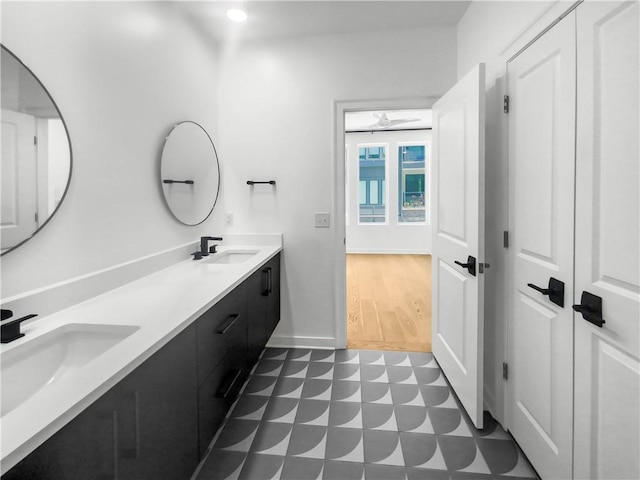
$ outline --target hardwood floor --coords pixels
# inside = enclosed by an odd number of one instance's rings
[[[431,352],[431,255],[401,255],[347,254],[347,348],[378,350],[393,350],[427,352]]]

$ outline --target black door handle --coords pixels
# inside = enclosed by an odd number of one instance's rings
[[[572,306],[573,310],[582,314],[583,319],[601,328],[602,328],[605,321],[602,317],[602,298],[585,291],[583,291],[581,298],[581,304]]]
[[[467,261],[467,263],[463,263],[459,261],[454,261],[455,263],[463,268],[466,268],[468,271],[472,276],[476,276],[476,261],[475,257],[471,256],[468,256]]]
[[[547,288],[542,288],[530,283],[526,284],[530,287],[544,295],[548,295],[551,302],[563,308],[564,308],[564,283],[552,277],[550,277]]]

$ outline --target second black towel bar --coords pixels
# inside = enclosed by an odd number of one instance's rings
[[[192,180],[185,180],[181,181],[179,180],[165,179],[164,178],[163,183],[167,184],[180,183],[192,185],[195,182]]]

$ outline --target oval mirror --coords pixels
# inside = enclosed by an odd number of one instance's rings
[[[213,142],[207,132],[197,123],[190,121],[184,121],[175,125],[165,139],[162,149],[160,171],[162,188],[167,205],[175,218],[184,224],[193,226],[204,222],[212,212],[218,198],[220,181],[220,172],[217,154]]]
[[[1,254],[5,254],[21,245],[36,234],[48,222],[58,209],[66,194],[71,176],[71,146],[66,126],[55,103],[41,82],[15,55],[2,45],[0,62],[1,76],[1,124],[0,193],[0,224]]]

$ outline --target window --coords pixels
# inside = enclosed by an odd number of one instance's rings
[[[399,146],[398,151],[399,173],[398,177],[399,207],[399,223],[426,222],[426,184],[425,165],[426,145],[412,145],[410,146]]]
[[[386,157],[386,148],[383,146],[374,146],[372,147],[361,147],[359,150],[359,159],[362,161],[385,161]]]
[[[382,223],[386,222],[386,208],[385,204],[386,192],[385,178],[386,176],[386,146],[368,146],[366,147],[359,147],[359,223]]]

